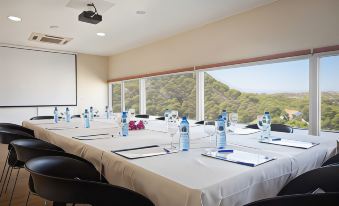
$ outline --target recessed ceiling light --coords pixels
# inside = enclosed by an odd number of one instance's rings
[[[136,11],[136,14],[142,14],[140,15],[146,14],[146,11],[140,10]]]
[[[49,27],[49,28],[54,29],[56,29],[60,27],[56,25],[52,25],[50,26]]]
[[[107,35],[104,33],[100,32],[95,34],[97,34],[97,36],[103,37]]]
[[[20,17],[12,16],[8,16],[8,19],[15,22],[20,22],[21,20],[21,18]]]

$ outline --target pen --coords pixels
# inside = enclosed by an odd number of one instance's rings
[[[223,150],[218,150],[218,153],[233,153],[233,150],[221,149]]]

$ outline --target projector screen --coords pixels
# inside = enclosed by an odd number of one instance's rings
[[[0,46],[0,107],[14,107],[37,106],[76,106],[77,102],[76,69],[76,55],[54,52],[20,48],[16,48],[5,46]]]

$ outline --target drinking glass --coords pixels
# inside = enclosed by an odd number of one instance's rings
[[[178,111],[176,110],[171,110],[170,115],[172,118],[177,119],[178,119]]]
[[[179,131],[179,127],[178,120],[177,118],[173,118],[171,115],[168,120],[168,122],[167,126],[168,132],[171,138],[171,149],[175,149],[174,142],[174,138],[175,134]]]
[[[128,111],[130,119],[133,120],[135,119],[135,109],[129,109],[129,111]]]
[[[213,136],[214,136],[216,132],[215,121],[204,121],[204,130],[206,134],[207,132],[209,139],[210,143],[214,144],[213,143]]]
[[[230,116],[231,127],[233,132],[235,132],[236,126],[237,126],[238,118],[238,113],[231,113]]]

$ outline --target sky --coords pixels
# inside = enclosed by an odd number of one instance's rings
[[[253,66],[239,67],[232,69],[224,69],[218,68],[218,70],[206,72],[215,78],[220,81],[227,84],[231,88],[239,90],[243,92],[260,93],[271,93],[294,92],[296,93],[301,92],[308,92],[309,84],[309,59],[304,59],[302,60],[297,60],[286,62],[273,63]],[[321,91],[339,91],[339,56],[334,56],[328,57],[321,58],[320,65],[320,75]]]

